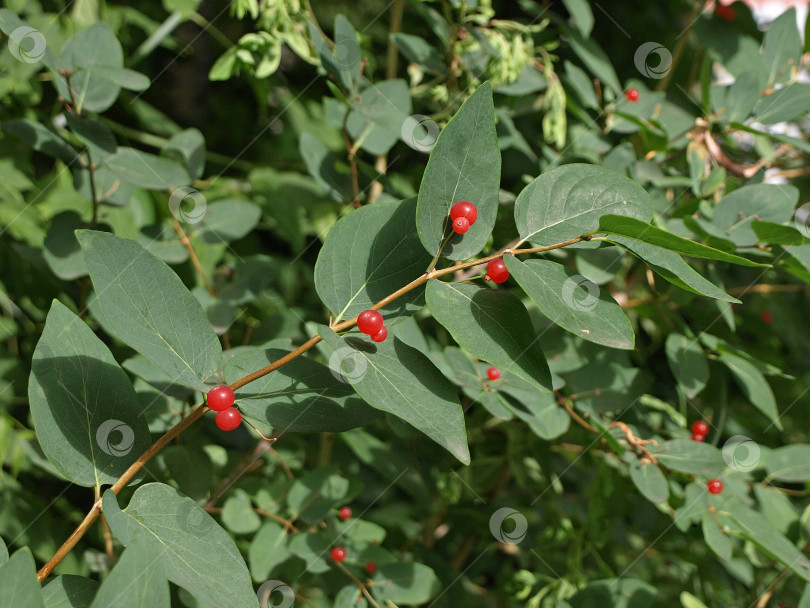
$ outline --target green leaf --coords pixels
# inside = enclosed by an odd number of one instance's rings
[[[601,216],[612,213],[626,215],[646,221],[652,219],[652,204],[649,196],[643,188],[631,180],[614,171],[591,165],[579,164],[569,164],[552,170],[538,177],[521,191],[515,202],[515,219],[521,239],[542,246],[565,241],[596,230]]]
[[[520,285],[548,318],[559,326],[584,339],[613,348],[630,349],[634,348],[634,333],[630,320],[615,300],[593,282],[555,262],[546,260],[529,260],[524,263],[513,256],[507,255],[504,260],[509,271]]]
[[[810,241],[798,230],[794,227],[771,222],[759,221],[752,221],[750,225],[756,235],[758,242],[776,245],[791,246],[807,245]]]
[[[202,177],[205,166],[205,140],[203,135],[198,129],[190,128],[174,134],[164,146],[161,151],[163,155],[183,162],[192,179],[198,179]]]
[[[185,494],[194,499],[200,499],[207,498],[214,481],[214,474],[211,460],[206,451],[200,447],[187,445],[172,445],[162,450],[161,455],[168,471],[176,482],[180,490]]]
[[[730,560],[732,556],[733,544],[731,540],[718,523],[715,516],[707,510],[702,517],[702,530],[706,543],[713,552],[722,560]]]
[[[655,605],[658,594],[655,587],[641,580],[630,578],[613,578],[590,582],[569,599],[570,604],[572,608],[594,608],[598,607],[623,608],[641,608]]]
[[[43,333],[33,355],[31,375],[29,379],[29,400],[39,443],[49,460],[60,473],[78,485],[89,487],[113,483],[152,442],[146,421],[139,415],[136,395],[127,375],[119,366],[108,349],[84,322],[58,301],[54,301],[48,315]]]
[[[682,591],[679,597],[681,604],[683,608],[708,608],[706,605],[693,595],[686,591]]]
[[[412,112],[411,98],[408,85],[404,80],[396,79],[379,82],[364,89],[354,97],[351,107],[353,111],[348,119],[347,126],[354,137],[365,136],[366,141],[377,140],[380,144],[373,147],[372,153],[385,154],[400,139],[403,125]],[[365,129],[370,129],[369,133],[365,135]]]
[[[103,510],[113,534],[127,547],[137,539],[144,539],[156,551],[162,554],[166,574],[169,580],[185,589],[201,602],[225,608],[258,608],[258,602],[247,568],[234,542],[228,533],[194,501],[166,485],[159,483],[149,483],[138,488],[123,511],[119,507],[114,493],[109,489],[103,495]]]
[[[528,425],[531,431],[540,438],[547,441],[553,440],[565,433],[570,426],[571,418],[567,411],[558,404],[555,398],[543,393],[544,400],[524,401],[510,409],[515,415]],[[506,392],[505,387],[500,388]]]
[[[755,105],[759,100],[760,88],[760,82],[758,74],[754,72],[744,72],[729,86],[714,86],[711,90],[712,107],[722,120],[733,122],[741,122],[748,118]]]
[[[726,233],[726,237],[739,246],[751,246],[757,242],[756,236],[751,226],[752,221],[767,221],[777,223],[787,223],[792,219],[795,206],[799,199],[799,189],[789,185],[757,184],[739,188],[726,196],[713,208],[713,223]]]
[[[718,474],[724,470],[726,466],[721,451],[712,445],[687,439],[677,439],[664,442],[659,446],[651,449],[663,466],[676,471],[693,474]]]
[[[303,532],[305,533],[293,535],[289,543],[289,552],[304,561],[306,565],[306,571],[312,574],[317,574],[328,572],[333,566],[327,559],[329,555],[330,547],[323,535],[319,533]]]
[[[501,157],[496,135],[494,108],[491,85],[485,81],[465,102],[441,132],[433,148],[420,185],[416,215],[417,230],[422,243],[431,255],[436,255],[447,233],[455,235],[443,251],[443,255],[453,260],[464,260],[472,257],[482,250],[490,236],[496,219],[499,196]],[[464,235],[456,235],[450,229],[449,210],[455,203],[464,200],[474,203],[478,212],[477,220]]]
[[[810,85],[796,83],[777,90],[772,93],[760,99],[754,109],[754,115],[758,122],[767,125],[793,120],[810,110]]]
[[[99,586],[97,581],[76,575],[61,575],[48,580],[42,589],[44,603],[47,608],[90,608]]]
[[[10,558],[0,569],[0,595],[5,606],[24,608],[45,608],[42,590],[37,579],[37,571],[31,550],[27,547],[23,547],[14,553]]]
[[[590,36],[594,23],[594,16],[589,4],[586,0],[562,0],[571,17],[572,25],[585,37]]]
[[[249,534],[257,531],[261,525],[261,520],[258,514],[253,510],[253,506],[249,495],[243,489],[235,489],[228,497],[223,506],[222,514],[221,515],[223,524],[232,534]]]
[[[380,603],[385,603],[389,601],[395,604],[420,605],[426,603],[440,592],[441,588],[440,582],[433,570],[424,564],[407,562],[401,562],[381,565],[373,576],[374,584],[371,588],[372,592]]]
[[[799,67],[800,58],[802,53],[802,43],[797,26],[796,13],[795,7],[791,7],[774,20],[769,26],[764,36],[762,47],[766,68],[768,72],[768,84],[785,81],[791,78],[791,70]]]
[[[293,516],[309,524],[314,524],[323,520],[332,508],[334,508],[345,499],[350,487],[349,480],[339,474],[339,468],[335,465],[311,471],[296,479],[291,486],[286,496],[287,504]]]
[[[0,123],[3,132],[13,135],[21,140],[35,150],[39,151],[61,160],[70,166],[78,157],[76,150],[65,141],[42,124],[26,119],[12,119]]]
[[[760,549],[780,562],[804,580],[810,581],[810,560],[800,552],[798,548],[776,529],[760,514],[737,501],[729,501],[724,504],[724,510],[733,531],[752,542]]]
[[[68,281],[87,275],[87,266],[79,244],[74,233],[76,229],[82,228],[85,224],[77,212],[70,210],[58,214],[53,218],[44,241],[43,256],[49,267],[58,278]]]
[[[532,327],[532,323],[523,303],[510,293],[463,283],[446,283],[436,280],[429,280],[426,295],[427,305],[435,319],[445,327],[460,346],[475,356],[518,376],[544,391],[551,391],[551,380],[546,360]]]
[[[799,513],[789,498],[778,488],[756,483],[752,489],[760,510],[771,525],[787,536],[791,534],[793,527],[799,523]]]
[[[765,466],[769,479],[790,483],[801,483],[810,480],[810,445],[797,444],[780,447],[770,451],[764,459]]]
[[[250,233],[257,225],[261,217],[261,208],[257,205],[246,201],[236,200],[220,200],[207,205],[204,217],[200,222],[195,224],[194,237],[206,243],[228,243],[239,239]]]
[[[251,418],[268,423],[275,429],[292,432],[339,432],[368,424],[376,418],[376,411],[365,404],[335,367],[329,368],[307,357],[298,357],[277,370],[249,384],[238,391],[236,395],[239,407],[243,414]],[[228,364],[224,371],[226,382],[231,383],[257,370],[286,355],[288,351],[273,349],[262,349],[235,356]],[[329,364],[337,367],[339,363],[337,358]]]
[[[104,165],[123,181],[131,184],[149,189],[166,189],[174,187],[185,186],[191,183],[191,179],[186,169],[177,161],[147,153],[128,147],[119,147],[117,152],[104,160]]]
[[[674,376],[688,398],[692,399],[706,387],[710,376],[708,362],[704,352],[698,341],[676,333],[672,333],[667,336],[665,349],[669,366]]]
[[[338,161],[337,155],[330,153],[324,144],[314,135],[308,132],[302,132],[299,139],[299,151],[307,167],[309,173],[315,180],[335,201],[342,202],[351,199],[347,175],[339,172],[336,168]]]
[[[261,582],[266,581],[275,567],[290,557],[290,552],[287,546],[287,534],[280,524],[273,521],[265,521],[252,540],[248,552],[248,560],[253,581]]]
[[[446,73],[446,66],[444,58],[438,49],[424,39],[418,36],[405,33],[398,32],[390,34],[390,39],[394,42],[401,53],[410,62],[419,64],[426,72],[438,75]]]
[[[591,72],[595,76],[601,80],[604,84],[617,94],[622,92],[622,87],[611,62],[609,58],[592,37],[585,36],[579,31],[566,28],[569,32],[569,40],[573,51]]]
[[[312,22],[308,22],[310,36],[324,68],[329,74],[335,77],[338,82],[346,91],[353,90],[355,81],[360,77],[360,68],[362,57],[355,30],[351,24],[342,14],[338,14],[335,20],[334,41],[334,49],[330,47],[318,28]]]
[[[111,131],[103,124],[95,120],[80,117],[68,111],[65,115],[67,123],[73,133],[78,137],[90,148],[91,152],[96,155],[93,162],[97,162],[100,158],[113,153],[117,150],[117,142],[115,137]]]
[[[644,497],[654,503],[663,503],[667,501],[669,497],[669,488],[668,481],[659,467],[651,463],[643,463],[638,460],[633,460],[630,466],[630,477],[636,487]]]
[[[88,69],[93,76],[97,76],[122,88],[135,91],[142,91],[148,89],[151,84],[150,79],[145,75],[130,69],[118,67],[112,67],[96,65]]]
[[[170,608],[169,587],[163,561],[163,547],[141,536],[133,539],[124,551],[112,571],[103,581],[90,608],[107,608],[111,606],[118,608]]]
[[[353,317],[423,274],[431,259],[420,243],[415,230],[415,198],[395,203],[378,203],[362,207],[341,219],[330,231],[319,254],[315,269],[315,287],[321,299],[334,315],[336,321]],[[384,317],[397,317],[414,312],[422,307],[424,288],[420,286],[380,310]]]
[[[96,290],[97,297],[108,322],[119,338],[167,372],[174,382],[200,390],[207,390],[203,381],[215,372],[219,364],[221,353],[221,346],[199,303],[170,268],[150,254],[136,242],[119,238],[107,233],[83,230],[76,233],[84,251],[90,275]]]
[[[9,555],[7,547],[5,541],[0,537],[0,567],[8,561]]]
[[[649,265],[654,271],[671,283],[685,290],[724,301],[739,303],[738,299],[732,297],[698,273],[675,252],[630,238],[615,236],[611,236],[609,240],[627,249]]]
[[[324,327],[319,332],[328,345],[336,351],[340,368],[359,395],[375,408],[395,415],[421,431],[466,464],[470,462],[464,418],[456,390],[425,355],[394,337],[376,345],[367,338],[354,337],[346,339],[340,337],[328,328]]]
[[[770,265],[757,263],[742,257],[709,247],[688,239],[683,238],[632,217],[625,217],[614,215],[608,215],[600,218],[599,231],[612,235],[624,236],[673,251],[679,254],[705,259],[718,260],[750,267],[767,267]]]
[[[783,428],[777,408],[776,399],[770,386],[762,373],[758,368],[747,360],[722,350],[719,354],[719,360],[730,370],[738,385],[751,403],[770,420],[779,430]]]
[[[71,72],[70,85],[72,92],[68,90],[67,83],[62,75],[54,79],[60,95],[66,99],[76,99],[78,112],[85,110],[93,112],[104,112],[117,100],[121,86],[105,77],[108,72],[123,68],[123,52],[121,44],[109,26],[103,23],[95,23],[89,27],[79,31],[70,38],[61,51],[58,62],[61,69],[66,69]],[[99,73],[93,72],[96,67]]]

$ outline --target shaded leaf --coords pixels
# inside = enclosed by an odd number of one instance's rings
[[[142,536],[134,538],[124,551],[112,570],[102,583],[90,608],[107,608],[113,606],[117,608],[169,608],[170,604],[169,588],[163,561],[163,549]]]
[[[726,465],[720,450],[712,445],[687,439],[676,439],[664,442],[659,446],[651,449],[661,463],[668,468],[681,472],[693,474],[716,474],[725,469]]]
[[[745,359],[721,350],[719,354],[719,359],[731,372],[737,383],[750,402],[767,417],[777,428],[783,429],[778,411],[775,397],[771,388],[764,376],[757,367]]]
[[[687,397],[691,399],[703,390],[708,382],[710,374],[707,360],[704,351],[697,340],[691,340],[681,334],[672,333],[667,336],[665,349],[670,369],[679,384],[683,389]]]

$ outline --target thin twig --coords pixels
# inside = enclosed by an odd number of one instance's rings
[[[203,270],[192,244],[189,238],[177,218],[174,218],[174,228],[178,235],[181,242],[187,250],[193,265],[201,278],[207,290],[212,296],[216,296],[216,294]]]

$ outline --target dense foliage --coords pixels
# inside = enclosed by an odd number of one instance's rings
[[[745,4],[536,2],[479,0],[135,2],[7,0],[0,12],[0,235],[0,605],[19,607],[169,607],[526,606],[530,608],[810,606],[810,415],[808,409],[810,226],[807,47],[793,8],[760,30]]]

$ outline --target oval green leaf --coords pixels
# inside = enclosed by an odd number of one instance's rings
[[[453,260],[461,260],[473,257],[486,245],[495,223],[499,198],[501,158],[496,135],[494,107],[491,86],[487,81],[469,97],[440,133],[431,154],[420,185],[416,218],[419,237],[430,255],[436,255],[446,235],[450,233],[449,211],[454,203],[465,200],[475,204],[478,212],[477,220],[464,235],[456,235],[443,250],[443,255]]]
[[[169,267],[149,253],[138,243],[102,232],[83,230],[76,233],[83,250],[99,303],[108,323],[119,338],[164,370],[176,383],[206,391],[204,381],[218,369],[221,353],[221,345],[197,299],[190,293],[181,280]]]
[[[521,191],[515,202],[515,219],[521,239],[541,246],[565,241],[599,229],[599,218],[607,213],[633,217],[646,222],[652,218],[652,203],[648,194],[642,187],[617,172],[597,166],[584,164],[571,164],[554,169],[538,177]]]
[[[29,381],[29,401],[39,442],[46,456],[60,473],[78,485],[89,487],[113,483],[152,442],[147,423],[137,412],[137,397],[127,375],[119,366],[106,346],[81,319],[59,302],[54,301],[47,318],[44,331],[34,353]]]
[[[634,334],[631,322],[622,309],[610,295],[593,282],[555,262],[546,260],[529,260],[524,263],[508,254],[504,258],[507,268],[527,294],[550,320],[570,332],[586,340],[614,348],[630,349],[634,347]]]

